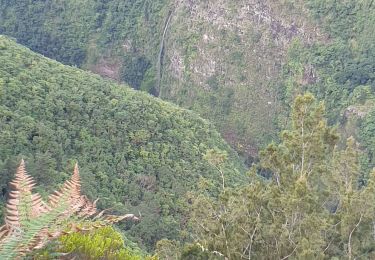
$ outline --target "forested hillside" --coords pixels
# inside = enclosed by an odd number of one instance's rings
[[[48,193],[69,176],[76,160],[80,165],[84,193],[93,199],[99,197],[99,207],[111,208],[112,212],[138,214],[142,220],[138,224],[124,227],[128,236],[150,250],[160,238],[180,239],[180,232],[186,228],[187,192],[195,189],[199,182],[207,182],[219,189],[222,184],[221,174],[226,175],[226,185],[231,186],[245,179],[243,175],[244,169],[236,154],[222,139],[213,126],[193,113],[153,97],[146,93],[137,92],[124,85],[119,85],[103,79],[96,75],[52,61],[21,46],[4,36],[0,36],[0,165],[2,197],[3,202],[7,191],[7,185],[21,157],[26,160],[29,172],[40,185],[39,193]],[[215,161],[220,160],[220,172]]]
[[[320,39],[317,28],[306,19],[307,13],[302,2],[246,1],[179,1],[175,0],[101,1],[37,1],[32,3],[22,0],[15,3],[0,0],[0,32],[14,37],[20,42],[36,51],[67,64],[74,64],[112,78],[126,82],[136,89],[141,89],[196,111],[201,115],[212,120],[224,136],[236,150],[252,157],[256,156],[258,147],[275,137],[276,130],[279,124],[277,115],[286,111],[279,99],[282,91],[279,82],[288,47],[293,39],[297,37],[309,43]]]
[[[12,1],[0,0],[0,35],[0,62],[0,183],[4,202],[9,191],[6,185],[21,158],[25,158],[30,173],[42,186],[36,189],[44,196],[65,179],[77,160],[80,165],[84,192],[92,199],[100,197],[99,206],[117,214],[133,213],[142,218],[140,222],[120,226],[129,238],[162,259],[369,259],[375,258],[375,68],[375,2],[371,0],[117,0]],[[237,153],[250,169],[248,174]]]
[[[308,7],[312,17],[316,20],[328,38],[310,45],[305,45],[298,41],[289,50],[288,61],[284,71],[285,93],[290,96],[297,92],[310,91],[320,99],[326,102],[328,117],[331,123],[338,123],[340,131],[347,137],[351,135],[355,136],[367,152],[364,156],[362,164],[369,169],[375,166],[373,155],[373,146],[375,138],[373,129],[374,120],[375,64],[375,36],[374,32],[375,24],[375,6],[373,1],[306,1]]]
[[[0,32],[14,37],[21,43],[43,54],[67,64],[73,64],[114,79],[126,82],[134,88],[149,92],[193,110],[212,121],[232,147],[251,160],[257,157],[258,149],[277,137],[276,132],[285,125],[290,103],[296,94],[308,90],[327,102],[327,108],[331,122],[348,121],[346,110],[360,110],[355,96],[367,91],[365,87],[373,88],[374,70],[374,5],[371,0],[357,1],[321,1],[309,0],[275,1],[213,0],[209,1],[149,0],[125,1],[112,0],[106,1],[30,1],[21,0],[16,2],[0,1]],[[357,134],[367,150],[371,133],[362,133]],[[362,122],[353,122],[351,126]]]
[[[136,89],[141,88],[151,92],[155,91],[154,86],[147,84],[147,79],[154,83],[156,62],[159,52],[159,45],[165,21],[169,11],[168,0],[146,1],[142,0],[130,1],[101,1],[97,0],[91,1],[84,0],[52,1],[37,1],[31,2],[22,0],[16,3],[1,0],[0,5],[0,33],[9,35],[16,38],[19,42],[37,52],[66,64],[80,66],[105,76],[126,82]]]

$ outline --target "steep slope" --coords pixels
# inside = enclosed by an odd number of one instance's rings
[[[228,161],[221,165],[229,185],[242,179],[243,166],[236,155],[209,123],[189,111],[182,109],[144,93],[135,91],[124,85],[119,85],[93,74],[55,62],[18,45],[4,36],[0,36],[0,168],[3,199],[7,190],[6,184],[13,173],[17,162],[22,157],[29,163],[28,170],[48,192],[69,175],[65,172],[70,172],[75,160],[79,161],[84,187],[84,193],[93,198],[100,197],[100,206],[121,212],[131,212],[141,216],[142,220],[139,224],[127,227],[130,236],[149,248],[160,238],[178,239],[180,229],[184,228],[186,192],[194,189],[201,178],[207,179],[215,186],[220,187],[221,178],[215,167],[203,158],[209,149],[220,149],[228,155]]]
[[[281,76],[282,67],[290,42],[297,37],[309,43],[318,38],[315,27],[306,19],[307,13],[302,1],[230,1],[226,0],[216,1],[145,0],[127,1],[110,0],[106,1],[35,1],[31,3],[24,0],[18,2],[0,1],[0,32],[17,38],[19,42],[50,57],[68,64],[74,64],[112,78],[126,82],[135,88],[144,90],[191,109],[212,120],[232,146],[247,155],[256,156],[257,148],[274,137],[278,123],[277,114],[283,112],[283,107],[279,101],[282,90],[278,82]]]
[[[352,99],[356,87],[369,87],[374,92],[374,28],[375,6],[372,0],[355,1],[313,0],[249,0],[212,0],[204,1],[160,0],[54,1],[31,1],[22,0],[14,2],[0,0],[0,33],[8,34],[33,49],[67,64],[74,64],[102,75],[126,82],[134,88],[141,89],[195,111],[212,121],[232,147],[250,159],[256,156],[258,148],[276,137],[277,129],[285,125],[284,115],[288,112],[290,102],[296,94],[308,90],[312,92],[320,99],[326,101],[330,122],[338,122],[349,107],[359,105]]]
[[[165,21],[169,11],[168,0],[108,0],[104,1],[98,0],[89,1],[85,0],[47,1],[37,0],[32,2],[23,0],[12,3],[4,0],[0,0],[0,33],[9,35],[16,38],[19,42],[37,52],[66,64],[80,66],[105,76],[126,82],[135,88],[140,88],[143,79],[148,70],[147,76],[154,79],[156,62],[159,51],[159,45]]]
[[[283,89],[280,83],[283,66],[286,60],[287,50],[296,38],[303,42],[310,43],[319,39],[317,29],[310,20],[302,1],[250,1],[238,0],[234,1],[220,0],[211,1],[175,1],[175,10],[166,46],[165,67],[160,93],[161,97],[199,112],[203,117],[211,119],[221,131],[226,139],[238,150],[255,157],[258,148],[276,137],[276,130],[280,123],[278,116],[286,111],[282,102],[283,94]]]
[[[311,45],[301,44],[296,44],[289,50],[288,61],[285,67],[284,82],[288,95],[291,96],[295,93],[307,90],[312,92],[320,99],[325,101],[329,118],[332,123],[338,123],[340,130],[345,137],[354,136],[360,142],[362,149],[367,152],[363,159],[362,166],[369,169],[375,166],[375,162],[373,146],[375,139],[374,125],[375,121],[374,115],[375,107],[374,103],[375,83],[375,5],[372,0],[356,1],[326,1],[306,0],[306,5],[323,32],[327,35],[326,40],[317,42]]]

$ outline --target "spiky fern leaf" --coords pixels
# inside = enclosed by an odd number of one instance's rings
[[[1,231],[0,242],[1,249],[0,254],[0,259],[12,259],[17,255],[17,251],[22,252],[26,250],[23,241],[30,241],[34,235],[38,233],[42,223],[38,218],[44,213],[46,213],[50,210],[47,205],[43,202],[39,194],[33,194],[32,190],[35,185],[35,183],[32,177],[28,175],[25,169],[25,164],[23,159],[21,162],[17,170],[14,180],[9,185],[11,190],[9,194],[9,198],[6,205],[5,225],[0,228]],[[49,219],[49,214],[43,217],[44,222]]]
[[[35,185],[35,182],[32,177],[28,175],[25,169],[25,164],[23,159],[18,168],[14,179],[9,185],[12,190],[9,194],[9,198],[7,202],[6,209],[7,211],[5,221],[5,225],[8,230],[22,228],[24,224],[23,221],[27,221],[40,215],[48,211],[48,207],[44,203],[41,197],[38,193],[32,194],[32,190]]]
[[[126,219],[139,220],[133,214],[129,214],[122,216],[103,216],[104,210],[97,215],[96,201],[92,202],[85,196],[81,194],[81,186],[78,165],[76,164],[71,178],[65,182],[59,190],[50,195],[48,203],[44,202],[39,194],[31,192],[36,182],[26,173],[24,160],[22,160],[18,168],[14,179],[10,184],[11,191],[9,197],[6,207],[5,225],[0,228],[0,259],[12,259],[20,257],[33,250],[42,248],[48,242],[64,234],[68,234],[74,232],[83,232],[115,223]]]

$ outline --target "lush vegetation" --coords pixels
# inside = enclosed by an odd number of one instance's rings
[[[129,230],[128,237],[137,241],[150,250],[160,238],[177,238],[184,229],[186,212],[186,192],[194,190],[200,180],[205,179],[221,186],[221,177],[215,166],[202,157],[210,150],[220,150],[228,159],[221,168],[229,178],[228,185],[242,179],[243,166],[236,155],[213,128],[210,124],[189,111],[181,109],[143,93],[138,93],[124,85],[118,85],[77,69],[65,66],[36,54],[1,35],[0,40],[0,157],[1,187],[4,201],[8,183],[20,158],[25,158],[30,173],[43,188],[40,192],[42,196],[56,188],[58,184],[68,177],[67,172],[71,172],[76,159],[82,167],[83,192],[91,198],[100,198],[98,205],[119,213],[129,212],[142,216],[142,221],[135,225],[127,225],[121,228]]]
[[[75,257],[79,259],[111,259],[144,260],[142,259],[151,260],[156,259],[145,255],[139,248],[135,248],[125,242],[121,234],[112,227],[104,227],[93,232],[84,234],[80,233],[75,233],[61,237],[59,242],[55,248],[49,248],[47,252],[55,252],[68,253],[70,257]]]
[[[110,1],[21,1],[11,2],[3,0],[0,4],[0,32],[14,37],[21,43],[47,56],[67,64],[73,64],[128,83],[134,88],[149,92],[193,110],[212,121],[232,147],[252,160],[257,156],[257,149],[276,137],[277,130],[285,126],[285,116],[290,110],[289,104],[296,94],[308,90],[322,100],[326,100],[329,122],[342,122],[341,116],[352,103],[353,92],[357,87],[370,86],[372,93],[374,86],[374,27],[375,7],[371,0],[358,1],[310,0],[267,1],[250,3],[243,0],[230,1],[221,0],[220,4],[163,0]],[[370,142],[368,133],[356,136],[364,145]],[[171,15],[169,26],[164,28]]]
[[[158,258],[149,256],[135,245],[129,241],[124,240],[124,235],[114,228],[110,226],[107,226],[89,231],[77,232],[61,236],[58,240],[53,240],[42,249],[36,250],[33,251],[26,256],[32,259],[42,260],[57,259],[69,259],[76,258],[86,260],[108,259],[113,260],[121,259],[132,260],[153,260]]]
[[[116,0],[102,1],[98,0],[92,1],[83,0],[55,1],[32,1],[22,0],[13,4],[8,1],[0,0],[0,34],[6,34],[16,38],[22,44],[37,52],[59,61],[65,64],[81,66],[106,75],[116,79],[124,81],[133,87],[139,89],[148,69],[149,69],[148,78],[154,72],[158,55],[158,48],[168,10],[168,0],[152,0],[120,1]],[[107,74],[102,71],[107,69],[107,61],[114,72]],[[150,77],[155,78],[155,74]]]
[[[21,0],[13,3],[4,0],[0,2],[0,33],[14,37],[21,43],[36,51],[66,64],[73,64],[120,81],[124,81],[134,88],[146,91],[190,109],[211,120],[233,147],[247,156],[256,157],[258,147],[274,138],[278,124],[277,115],[284,111],[278,99],[280,71],[290,39],[297,36],[296,29],[305,24],[306,15],[301,7],[291,5],[288,0],[284,3],[267,2],[254,6],[259,15],[245,8],[236,7],[250,5],[246,0],[229,1],[225,0],[219,3],[161,0],[126,0],[88,1],[84,0],[52,1],[33,1]],[[273,22],[266,22],[266,18]]]
[[[191,112],[77,69],[65,66],[35,54],[4,37],[0,37],[0,182],[4,203],[8,189],[6,185],[21,156],[27,159],[30,171],[44,188],[37,188],[43,197],[65,179],[77,159],[82,167],[83,189],[90,198],[100,197],[99,206],[117,213],[130,212],[141,215],[142,222],[119,226],[128,238],[139,243],[140,247],[153,250],[163,259],[343,259],[375,258],[374,225],[375,110],[375,5],[373,0],[293,0],[273,1],[222,0],[212,1],[133,0],[0,1],[0,33],[15,37],[17,41],[46,56],[126,83],[133,88],[156,95],[189,109],[210,120],[231,146],[247,159],[247,165],[254,165],[246,178],[241,161],[210,124]],[[73,235],[43,253],[71,251],[78,257],[89,252],[99,258],[105,255],[139,257],[144,254],[125,246],[116,232],[102,229],[97,233]],[[99,244],[94,247],[84,241],[99,241],[103,236],[113,237],[114,244]],[[299,95],[308,91],[324,103],[317,103],[311,94]],[[287,129],[277,136],[278,129]]]
[[[291,116],[291,128],[280,133],[281,144],[271,143],[260,155],[260,161],[250,172],[253,181],[243,187],[235,189],[223,189],[218,199],[212,199],[200,191],[193,203],[191,223],[193,231],[192,236],[196,241],[183,245],[174,241],[159,241],[157,249],[159,254],[166,259],[198,259],[358,259],[373,259],[375,255],[375,241],[373,235],[375,188],[375,174],[373,170],[363,186],[359,163],[359,150],[354,139],[349,137],[345,148],[337,149],[338,136],[334,128],[328,126],[324,114],[324,105],[316,102],[311,94],[296,97]]]
[[[368,158],[363,160],[364,167],[371,168],[375,166],[371,150],[372,150],[371,142],[374,137],[373,133],[370,129],[373,121],[371,112],[374,108],[373,95],[375,88],[375,37],[373,32],[375,23],[374,17],[375,13],[375,8],[372,1],[305,1],[312,17],[318,22],[326,39],[310,44],[304,44],[300,41],[295,41],[288,53],[288,62],[284,69],[284,96],[286,101],[290,102],[294,95],[307,90],[312,92],[321,100],[325,100],[330,123],[339,123],[341,132],[347,136],[353,135],[363,144],[363,148],[368,151]]]

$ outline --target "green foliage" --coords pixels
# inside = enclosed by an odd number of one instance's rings
[[[142,252],[127,248],[121,234],[111,227],[105,227],[86,234],[80,233],[75,233],[61,237],[59,240],[58,252],[68,254],[69,257],[81,259],[124,259],[135,260],[148,259],[150,260],[154,258],[148,257],[146,258]]]
[[[234,148],[253,160],[257,153],[258,148],[275,137],[277,125],[276,116],[282,112],[278,99],[278,84],[283,55],[287,48],[283,43],[295,36],[295,20],[304,25],[306,18],[302,8],[288,1],[267,1],[256,8],[265,9],[267,21],[271,16],[276,25],[262,21],[252,12],[246,14],[245,10],[236,6],[247,6],[246,1],[223,1],[221,8],[229,12],[222,12],[214,4],[203,2],[192,3],[167,0],[100,0],[33,1],[21,0],[14,2],[3,0],[0,3],[0,33],[15,37],[21,43],[49,57],[68,64],[76,65],[108,76],[106,64],[112,64],[110,76],[131,86],[175,102],[211,120]],[[208,21],[217,16],[218,24]],[[275,9],[278,13],[274,14],[267,9]],[[164,32],[168,20],[169,27]],[[241,18],[250,15],[250,19]],[[290,17],[289,12],[293,13],[294,17]]]
[[[285,102],[289,103],[295,95],[307,90],[315,94],[317,98],[324,100],[327,110],[327,116],[330,123],[339,123],[339,130],[346,139],[352,135],[362,144],[365,151],[361,156],[362,175],[367,175],[374,165],[372,157],[372,136],[371,127],[373,119],[371,115],[374,106],[373,97],[375,86],[375,69],[374,65],[375,55],[374,49],[375,7],[370,0],[358,1],[319,1],[305,0],[306,5],[320,28],[323,39],[317,40],[310,44],[305,44],[299,41],[292,45],[288,53],[288,61],[284,67],[283,93]]]
[[[178,239],[179,231],[184,229],[185,201],[184,195],[187,191],[194,190],[201,176],[220,186],[221,180],[215,167],[202,158],[207,150],[217,148],[227,152],[228,158],[223,169],[228,177],[226,185],[233,185],[235,180],[244,179],[242,175],[244,168],[237,156],[223,140],[211,125],[193,113],[154,98],[147,94],[134,91],[123,85],[118,85],[94,75],[51,61],[20,46],[5,37],[1,36],[0,43],[3,47],[0,51],[1,104],[0,109],[0,157],[1,187],[6,193],[7,189],[5,184],[13,174],[16,162],[22,155],[30,164],[30,172],[47,191],[57,188],[57,180],[64,180],[72,169],[74,160],[77,159],[82,168],[83,192],[91,198],[100,197],[99,206],[103,208],[112,208],[115,213],[130,212],[142,215],[142,221],[137,225],[127,224],[121,228],[128,230],[128,237],[151,249],[157,241],[163,238]]]
[[[257,156],[257,148],[272,140],[277,140],[276,129],[287,125],[284,116],[296,94],[309,91],[326,104],[328,122],[340,124],[339,131],[345,139],[353,135],[359,142],[364,154],[350,164],[361,164],[361,174],[355,176],[361,184],[367,183],[370,169],[375,166],[375,121],[374,102],[369,99],[375,88],[375,6],[372,0],[336,0],[264,1],[246,13],[246,1],[222,1],[220,8],[205,1],[179,3],[171,7],[171,1],[164,0],[104,1],[0,1],[0,32],[15,37],[22,43],[43,54],[69,64],[75,64],[91,69],[103,59],[118,61],[119,79],[128,82],[132,87],[155,94],[155,74],[160,40],[168,12],[172,12],[171,24],[165,42],[164,54],[166,63],[162,71],[160,96],[194,110],[212,121],[234,148],[249,158],[249,165]],[[135,98],[133,93],[95,78],[88,80],[83,74],[61,67],[70,76],[66,78],[49,76],[35,82],[34,75],[42,75],[51,65],[41,65],[38,58],[28,58],[22,61],[17,52],[0,61],[6,73],[0,74],[2,149],[0,153],[1,188],[6,191],[6,182],[15,160],[24,148],[26,156],[34,154],[30,164],[35,172],[44,172],[36,177],[50,184],[46,189],[53,189],[53,180],[66,178],[65,173],[71,164],[61,163],[77,157],[87,165],[92,165],[91,174],[87,174],[87,192],[95,194],[95,184],[101,188],[103,206],[115,205],[116,211],[124,208],[142,212],[146,219],[140,225],[129,227],[132,235],[141,237],[148,246],[161,238],[176,238],[183,225],[180,216],[185,215],[182,195],[199,181],[201,186],[227,187],[223,181],[239,176],[230,163],[238,164],[231,151],[227,153],[229,158],[222,166],[220,151],[228,151],[216,132],[186,111],[175,110],[164,103],[152,103],[148,97]],[[332,162],[345,160],[332,149],[336,139],[322,118],[323,106],[315,107],[313,99],[307,96],[299,100],[306,106],[300,111],[294,111],[292,130],[281,133],[281,145],[270,145],[262,154],[261,175],[278,181],[293,182],[294,196],[284,198],[294,200],[307,189],[326,191],[327,184],[318,178],[330,168],[342,169]],[[339,251],[347,252],[347,242],[342,242],[347,230],[358,220],[358,214],[342,230],[341,245],[328,254],[337,255]],[[349,196],[344,215],[363,199],[358,187],[353,189],[358,194]],[[319,247],[321,240],[313,244],[301,238],[303,250],[295,252],[305,257],[311,257],[309,248]],[[300,196],[304,201],[319,200],[327,193]],[[0,41],[0,51],[9,48],[7,41]],[[298,185],[292,171],[301,175]],[[305,124],[302,129],[311,132],[301,133],[301,118]],[[224,210],[219,204],[212,211]],[[230,203],[226,195],[221,203]],[[92,156],[75,156],[85,152]],[[193,245],[188,251],[196,251],[197,247]],[[13,66],[9,60],[15,60],[18,65]],[[18,86],[27,85],[28,92]],[[238,199],[244,195],[230,195]],[[275,204],[284,202],[281,197]],[[288,172],[282,179],[281,172]],[[346,146],[342,141],[338,147]],[[183,178],[188,184],[181,184]],[[287,250],[289,245],[281,244]]]
[[[158,240],[155,251],[156,255],[161,259],[169,260],[176,259],[180,259],[181,257],[181,251],[180,253],[181,248],[179,247],[181,247],[180,243],[176,241],[172,241],[164,239],[159,241]]]
[[[126,57],[124,64],[122,68],[121,79],[125,82],[131,86],[136,89],[140,89],[146,73],[152,69],[150,61],[146,59],[148,58],[142,57],[130,57],[127,59]],[[143,85],[144,91],[147,88]],[[150,77],[150,75],[147,76]]]
[[[335,39],[329,44],[323,45],[311,53],[314,57],[314,62],[324,73],[324,77],[331,75],[334,81],[346,88],[353,90],[355,86],[367,84],[373,85],[375,78],[373,61],[375,57],[374,44],[373,25],[375,21],[373,17],[375,10],[372,1],[367,0],[363,1],[357,1],[352,0],[344,2],[328,1],[308,1],[311,9],[313,13],[326,29],[326,31]]]
[[[89,1],[85,0],[49,1],[11,1],[1,0],[0,5],[0,32],[16,38],[21,43],[47,56],[69,64],[76,65],[104,74],[106,61],[114,65],[112,78],[126,82],[131,86],[175,102],[185,107],[196,111],[205,118],[209,118],[235,149],[253,161],[257,155],[257,149],[276,137],[277,128],[284,127],[284,117],[289,111],[289,104],[297,94],[308,90],[327,103],[328,118],[331,123],[339,121],[339,116],[348,105],[354,89],[361,85],[369,85],[374,91],[375,38],[375,8],[372,0],[354,0],[340,1],[330,0],[264,1],[253,7],[255,12],[237,7],[247,5],[246,1],[222,1],[221,8],[227,12],[220,11],[215,5],[203,2],[178,4],[169,0],[125,0]],[[161,54],[164,58],[160,65],[160,91],[154,86],[159,85],[159,53],[164,27],[170,14],[172,19],[163,41],[165,45]],[[211,17],[216,17],[217,22],[210,21]],[[251,19],[243,19],[246,15]]]
[[[89,34],[93,32],[96,20],[96,15],[95,10],[96,4],[92,5],[91,1],[81,0],[80,1],[62,2],[53,2],[37,1],[31,4],[27,1],[18,2],[17,5],[9,5],[9,1],[0,1],[1,19],[0,33],[12,35],[18,39],[21,43],[26,45],[36,51],[45,55],[73,65],[82,65],[85,59]],[[64,11],[70,9],[70,14]],[[55,18],[60,16],[60,20]]]
[[[120,59],[125,56],[121,74],[119,79],[123,80],[131,86],[138,89],[148,67],[154,67],[159,43],[164,23],[164,16],[168,10],[168,0],[150,0],[122,1],[117,0],[101,1],[74,0],[61,2],[55,1],[35,1],[31,2],[22,0],[15,3],[3,0],[0,3],[0,34],[6,34],[15,38],[21,43],[42,54],[66,64],[93,68],[102,57]]]
[[[150,93],[156,96],[157,91],[156,88],[156,80],[154,68],[150,67],[145,73],[143,79],[142,84],[141,82],[140,90]]]
[[[372,109],[372,110],[364,119],[360,126],[359,135],[360,133],[361,140],[363,140],[363,143],[367,149],[367,157],[368,157],[366,161],[367,167],[370,168],[375,167],[375,109]]]
[[[189,244],[185,245],[181,254],[181,260],[204,260],[219,259],[223,259],[222,255],[216,254],[213,255],[208,252],[205,252],[199,245],[193,244]]]
[[[88,260],[111,259],[148,260],[155,260],[158,258],[148,256],[138,248],[128,244],[125,242],[121,233],[110,226],[106,226],[89,232],[81,233],[74,233],[62,236],[59,240],[49,244],[47,248],[37,251],[35,251],[29,256],[33,259],[41,260],[46,259],[59,259],[58,257],[65,259],[72,259],[74,258]]]
[[[366,187],[360,184],[361,177],[359,162],[359,151],[353,138],[349,138],[345,150],[338,150],[336,145],[338,140],[335,130],[328,126],[324,117],[324,105],[317,104],[311,93],[296,97],[291,115],[291,128],[282,132],[280,145],[270,144],[260,155],[260,163],[251,169],[252,182],[243,187],[235,189],[225,189],[218,198],[207,197],[203,192],[194,200],[191,221],[195,243],[174,249],[189,259],[213,259],[287,259],[349,259],[362,258],[370,259],[374,257],[375,247],[373,236],[375,175],[370,173]]]

